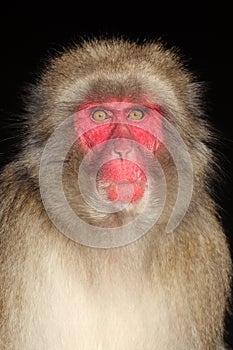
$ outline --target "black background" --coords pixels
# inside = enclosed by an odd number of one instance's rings
[[[155,3],[105,3],[88,3],[77,6],[63,1],[60,5],[50,3],[37,5],[35,1],[31,5],[22,3],[5,5],[0,14],[0,112],[0,165],[6,164],[17,150],[20,126],[18,119],[23,112],[21,97],[23,89],[29,82],[33,82],[36,74],[43,64],[43,59],[54,52],[59,51],[69,43],[91,36],[115,36],[119,35],[133,39],[154,39],[161,38],[166,42],[168,47],[176,46],[192,70],[199,76],[199,80],[206,82],[207,89],[205,97],[205,102],[210,120],[214,125],[218,133],[217,148],[223,170],[225,175],[221,175],[220,182],[216,190],[218,200],[222,208],[221,212],[226,233],[229,239],[232,252],[233,244],[232,231],[233,227],[232,202],[233,189],[232,180],[232,157],[233,153],[232,130],[232,87],[230,80],[232,75],[231,62],[232,39],[231,34],[232,30],[230,14],[231,10],[217,3],[213,9],[213,2],[188,2],[184,4],[175,2]],[[227,324],[226,340],[233,347],[233,337],[231,329],[233,322],[229,317]]]

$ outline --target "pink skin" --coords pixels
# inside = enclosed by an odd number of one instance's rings
[[[141,198],[144,192],[147,180],[145,173],[145,162],[142,148],[137,146],[137,144],[141,145],[154,154],[159,146],[160,142],[155,135],[161,134],[161,117],[155,105],[138,105],[134,103],[128,102],[109,101],[104,103],[90,105],[85,105],[75,114],[75,129],[77,133],[78,142],[86,153],[92,150],[94,146],[99,145],[108,140],[114,140],[109,147],[103,147],[101,151],[101,156],[103,160],[103,164],[99,170],[99,177],[108,199],[112,201],[129,202],[134,202]],[[107,119],[99,121],[93,120],[93,113],[96,111],[103,111],[107,113]],[[141,110],[144,116],[139,120],[130,119],[129,113],[133,110]],[[111,156],[115,159],[104,161],[106,154]],[[93,151],[93,158],[95,156]]]

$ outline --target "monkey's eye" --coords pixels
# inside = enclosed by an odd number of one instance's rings
[[[97,110],[92,114],[91,118],[96,121],[103,121],[109,118],[109,115],[103,110]]]
[[[134,120],[140,120],[144,117],[144,113],[140,110],[134,109],[132,110],[131,110],[127,117],[128,118]]]

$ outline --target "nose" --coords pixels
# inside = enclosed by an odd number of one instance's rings
[[[127,125],[123,124],[117,124],[115,128],[114,129],[112,136],[113,140],[113,151],[121,158],[127,158],[127,155],[129,155],[133,149],[133,135]]]

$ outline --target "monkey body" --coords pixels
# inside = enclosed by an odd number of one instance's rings
[[[32,349],[131,350],[178,350],[222,350],[224,317],[229,291],[231,264],[226,240],[216,216],[215,206],[205,186],[212,174],[211,153],[202,140],[210,137],[206,124],[195,120],[199,107],[196,103],[196,90],[189,75],[174,55],[155,43],[143,46],[117,41],[85,43],[83,48],[74,48],[52,62],[32,96],[33,103],[29,107],[29,132],[18,160],[6,166],[1,177],[0,199],[2,204],[1,215],[1,249],[0,302],[1,350]],[[76,112],[74,120],[80,121],[82,111],[89,113],[90,102],[99,107],[90,113],[92,124],[95,111],[99,120],[105,117],[106,103],[126,101],[135,104],[133,117],[138,117],[138,106],[147,105],[149,97],[161,110],[174,124],[186,143],[194,165],[194,188],[189,208],[179,225],[170,233],[166,233],[166,226],[177,193],[173,191],[178,182],[172,162],[166,149],[158,147],[154,151],[166,171],[168,194],[162,215],[146,234],[128,244],[107,248],[82,245],[62,233],[52,221],[43,204],[39,190],[39,166],[45,144],[55,127],[71,114]],[[114,228],[133,219],[141,208],[141,204],[133,203],[119,213],[100,213],[81,201],[76,179],[81,165],[80,154],[87,154],[82,141],[80,146],[76,142],[67,157],[63,167],[64,191],[73,210],[92,225]],[[105,170],[111,174],[115,172],[114,159]],[[52,203],[63,208],[55,196],[56,192],[51,192]],[[54,157],[49,171],[53,174],[58,160]],[[124,116],[118,104],[114,115]],[[122,138],[132,139],[124,130]],[[63,221],[63,216],[56,213],[55,217]],[[116,138],[111,131],[110,142]],[[109,123],[110,111],[104,122]],[[113,147],[123,146],[123,141]],[[168,142],[163,132],[164,143]],[[116,124],[116,128],[122,129],[121,125]],[[75,226],[78,233],[81,226]],[[137,156],[138,165],[141,158]],[[157,211],[156,202],[153,207]]]

